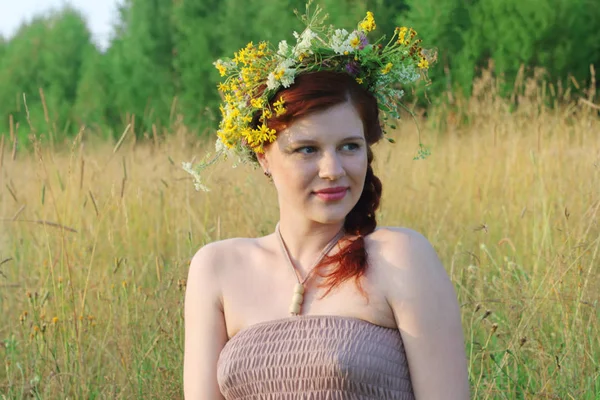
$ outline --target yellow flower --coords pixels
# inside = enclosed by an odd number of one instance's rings
[[[359,48],[359,47],[361,43],[360,37],[357,35],[350,40],[350,44],[354,49]]]
[[[273,106],[276,107],[284,106],[285,104],[285,102],[283,98],[284,97],[280,97],[280,98],[277,102],[273,103]]]
[[[273,104],[277,118],[278,117],[286,113],[287,111],[284,106],[285,102],[283,98],[280,98],[277,102],[273,103]]]
[[[427,69],[429,67],[429,63],[425,58],[421,58],[420,62],[418,63],[418,67],[422,69]]]
[[[221,77],[225,76],[227,71],[226,67],[221,64],[217,64],[216,67],[219,71]]]
[[[373,13],[370,11],[368,11],[366,16],[364,20],[359,24],[360,29],[366,32],[370,32],[376,29],[376,24],[375,22]]]
[[[288,111],[282,106],[278,107],[275,107],[276,116],[278,117],[286,113]]]
[[[397,28],[398,34],[398,39],[397,43],[399,44],[403,44],[405,45],[409,43],[407,42],[409,41],[405,40],[408,29],[407,27],[400,27],[402,28]]]
[[[256,98],[251,100],[251,106],[254,108],[262,108],[263,104],[263,99],[259,98]]]
[[[279,69],[274,72],[274,76],[276,80],[281,80],[281,79],[284,75],[285,71],[284,69]]]
[[[356,81],[357,83],[361,84],[363,83],[363,79],[362,78],[358,78],[357,76]]]
[[[276,136],[276,131],[273,129],[268,128],[264,123],[260,128],[262,142],[271,142],[275,140]]]
[[[53,316],[52,323],[53,324],[57,324],[59,322],[59,318],[55,316],[54,318]]]
[[[393,66],[393,64],[392,63],[388,63],[382,70],[381,73],[385,75],[386,74],[388,74],[391,70]]]

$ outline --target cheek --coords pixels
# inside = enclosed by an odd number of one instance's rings
[[[279,172],[277,182],[278,189],[285,193],[288,193],[293,196],[296,195],[300,191],[306,190],[310,185],[314,178],[314,174],[310,166],[305,163],[291,163],[282,167]]]
[[[366,153],[356,159],[350,164],[349,169],[351,173],[356,180],[364,180],[368,166],[368,161]]]

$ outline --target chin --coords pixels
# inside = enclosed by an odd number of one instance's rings
[[[320,205],[316,207],[311,207],[309,214],[312,220],[324,224],[332,224],[342,222],[344,221],[346,217],[352,209],[353,205],[346,202],[343,203],[327,205]]]

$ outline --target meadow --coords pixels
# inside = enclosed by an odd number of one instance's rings
[[[183,300],[190,258],[203,244],[228,237],[262,235],[272,231],[278,217],[275,190],[258,169],[223,165],[206,172],[210,193],[197,193],[180,164],[211,149],[212,142],[200,140],[182,124],[175,125],[169,135],[149,135],[149,140],[136,140],[131,126],[117,143],[108,143],[86,129],[64,146],[35,138],[33,151],[17,151],[9,134],[3,137],[0,155],[0,396],[7,399],[182,398]],[[384,191],[378,224],[410,227],[423,233],[434,245],[455,286],[461,306],[472,394],[475,399],[600,399],[600,107],[591,88],[585,97],[535,79],[521,79],[511,99],[498,95],[499,81],[484,73],[469,100],[454,96],[452,106],[441,106],[418,118],[423,140],[433,152],[426,160],[412,161],[417,148],[417,126],[407,117],[391,135],[397,142],[375,145],[375,172],[383,181]]]

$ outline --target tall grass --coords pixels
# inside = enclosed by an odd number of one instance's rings
[[[98,141],[87,130],[63,148],[36,145],[33,154],[13,152],[11,140],[3,141],[0,164],[0,352],[2,356],[0,391],[5,398],[182,398],[183,298],[189,259],[202,244],[229,237],[262,235],[272,231],[278,215],[274,190],[259,172],[248,167],[212,169],[207,178],[212,190],[209,194],[197,193],[179,163],[202,154],[209,147],[180,126],[169,136],[141,144],[126,134],[117,145]],[[471,100],[453,99],[454,105],[435,109],[421,124],[425,141],[432,146],[432,155],[426,161],[411,161],[416,149],[416,125],[406,121],[392,135],[398,143],[376,145],[376,171],[385,185],[379,225],[404,225],[424,233],[436,248],[455,285],[461,305],[473,398],[484,399],[600,399],[600,254],[600,121],[592,93],[582,100],[538,80],[521,80],[512,99],[506,100],[497,95],[498,81],[484,74]],[[561,101],[552,105],[548,92]]]

